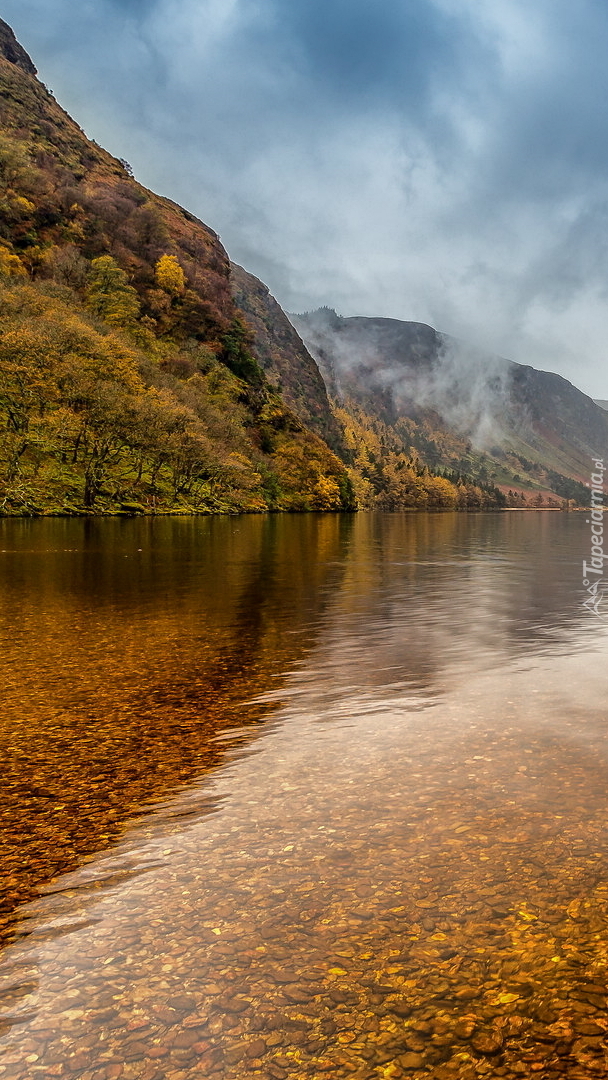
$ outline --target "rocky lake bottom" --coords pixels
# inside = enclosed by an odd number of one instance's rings
[[[5,619],[4,746],[10,766],[7,806],[24,839],[7,847],[12,876],[8,943],[0,959],[0,1079],[133,1080],[371,1078],[602,1077],[608,1073],[608,848],[606,828],[606,629],[602,621],[581,608],[580,567],[587,541],[581,515],[336,516],[215,522],[108,522],[86,537],[83,523],[10,525],[0,545],[11,558]],[[39,820],[28,785],[28,718],[41,798]]]

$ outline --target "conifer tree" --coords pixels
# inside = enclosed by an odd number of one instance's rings
[[[105,255],[92,260],[86,295],[88,304],[95,313],[113,326],[127,326],[136,320],[140,312],[140,306],[136,291],[128,282],[127,275],[110,255]]]

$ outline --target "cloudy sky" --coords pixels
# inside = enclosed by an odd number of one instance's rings
[[[423,321],[510,358],[563,374],[593,396],[608,397],[608,6],[604,0],[396,0],[78,0],[2,0],[0,13],[32,55],[41,77],[91,137],[131,163],[140,181],[184,204],[218,231],[231,256],[265,281],[286,309],[300,311],[327,304],[344,314],[380,315]]]

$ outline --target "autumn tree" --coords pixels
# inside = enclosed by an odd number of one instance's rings
[[[136,320],[140,312],[140,306],[136,290],[128,284],[127,275],[111,256],[107,255],[92,260],[86,295],[88,305],[95,313],[111,325],[118,326],[127,326]]]
[[[423,483],[428,499],[428,505],[435,508],[450,509],[454,508],[456,504],[458,494],[456,486],[443,477],[429,475],[423,478]]]
[[[89,275],[89,263],[80,253],[77,247],[71,243],[60,247],[54,247],[45,255],[45,267],[48,274],[57,282],[76,290],[80,290],[86,287]]]
[[[36,173],[32,166],[32,162],[25,145],[3,133],[0,137],[0,193],[12,193],[19,191],[30,195],[37,186],[37,180]]]
[[[313,509],[323,511],[336,511],[342,509],[341,489],[335,478],[321,475],[313,486],[311,504]]]
[[[180,296],[184,293],[186,282],[184,272],[176,257],[172,255],[164,254],[158,260],[155,267],[155,279],[158,286],[174,297]]]
[[[26,271],[19,257],[13,253],[6,247],[0,245],[0,279],[4,281],[15,279],[24,278],[27,276]]]

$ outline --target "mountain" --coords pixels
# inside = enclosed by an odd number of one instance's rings
[[[562,498],[584,499],[588,452],[603,453],[607,415],[562,379],[479,356],[429,327],[395,320],[342,319],[328,310],[290,320],[262,282],[231,262],[215,231],[188,211],[138,184],[129,165],[91,141],[36,77],[36,68],[7,25],[0,20],[0,514],[219,512],[431,508],[486,508],[529,503],[559,505]]]
[[[216,233],[191,213],[137,183],[127,162],[117,159],[90,140],[37,78],[35,66],[5,23],[0,25],[0,514],[353,509],[355,505],[348,468],[327,444],[325,437],[339,450],[339,436],[316,365],[261,284],[233,267]],[[265,375],[264,366],[276,382],[276,357],[287,371],[284,397]],[[271,309],[276,341],[262,333],[265,312]]]
[[[308,427],[319,435],[338,453],[343,449],[340,429],[328,399],[326,386],[318,367],[288,318],[265,284],[238,265],[231,264],[231,284],[235,304],[253,330],[255,355],[268,378],[278,385],[285,401]]]
[[[424,324],[379,318],[342,318],[329,309],[289,317],[318,364],[334,397],[393,428],[405,425],[406,440],[420,452],[431,466],[450,465],[506,488],[521,485],[535,491],[552,491],[563,497],[584,497],[582,488],[590,471],[592,458],[608,454],[608,416],[599,406],[562,377],[480,352]]]

